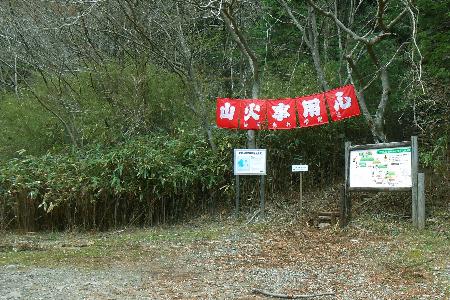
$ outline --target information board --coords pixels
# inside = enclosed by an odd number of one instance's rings
[[[349,188],[408,188],[412,187],[411,170],[411,146],[405,147],[382,148],[376,149],[366,149],[350,150],[349,165]]]
[[[266,175],[266,149],[234,149],[234,175]]]

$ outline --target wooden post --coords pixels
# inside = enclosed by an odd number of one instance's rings
[[[260,178],[260,208],[261,218],[264,218],[265,214],[265,175],[261,175]]]
[[[425,228],[425,177],[424,173],[419,173],[418,176],[418,193],[417,218],[417,222],[418,228],[422,230],[423,229]]]
[[[352,218],[352,196],[347,187],[346,200],[346,205],[347,217],[347,221],[346,225],[348,225]]]
[[[341,188],[341,193],[340,210],[340,224],[341,228],[345,227],[346,223],[345,225],[346,218],[345,220],[345,208],[346,198],[345,183],[343,184]]]
[[[417,210],[418,192],[418,186],[417,188],[418,182],[418,140],[417,136],[412,136],[411,139],[411,168],[412,190],[412,218],[413,226],[416,227],[418,226]]]
[[[235,217],[237,218],[239,217],[239,213],[240,197],[240,190],[239,175],[236,175],[235,178]]]
[[[351,214],[350,213],[350,208],[351,206],[348,188],[349,186],[349,162],[350,152],[351,142],[345,142],[345,158],[344,156],[345,164],[345,179],[342,196],[341,211],[340,216],[341,214],[341,222],[343,227],[347,225],[350,221]]]

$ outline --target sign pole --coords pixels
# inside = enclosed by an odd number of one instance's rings
[[[299,207],[300,215],[300,221],[302,217],[302,209],[303,203],[302,188],[302,172],[300,172],[300,209]]]
[[[302,177],[302,173],[308,171],[308,165],[292,165],[292,172],[300,172],[299,177],[300,196],[299,203],[299,212],[300,222],[302,217],[303,203],[303,196]]]
[[[236,175],[235,178],[235,189],[236,187],[235,194],[235,217],[237,218],[239,217],[239,213],[240,197],[240,190],[239,175]]]

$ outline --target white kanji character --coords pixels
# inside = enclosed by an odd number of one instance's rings
[[[351,97],[343,96],[343,92],[336,92],[336,94],[335,94],[337,98],[336,98],[334,106],[335,111],[337,112],[341,109],[344,109],[342,110],[349,108],[351,105],[352,100]],[[345,103],[344,101],[345,99]]]
[[[286,127],[290,127],[291,125],[290,121],[289,123],[288,121],[286,124]]]
[[[277,128],[277,126],[276,122],[273,122],[272,126],[273,128]]]
[[[290,112],[289,114],[288,110],[290,107],[290,105],[286,105],[282,103],[280,103],[276,106],[272,106],[273,112],[275,113],[271,116],[278,121],[281,121],[286,118],[290,117]]]
[[[260,116],[257,112],[260,112],[261,110],[261,109],[260,105],[256,105],[255,103],[250,103],[249,105],[245,107],[245,109],[244,120],[247,121],[251,118],[256,119],[254,120],[259,120]]]
[[[236,107],[231,105],[228,101],[224,104],[225,105],[220,107],[220,119],[226,119],[233,120]]]
[[[309,124],[309,120],[307,119],[305,119],[304,122],[305,125],[308,125]]]
[[[317,119],[318,122],[321,123],[323,119],[322,116],[319,116]]]
[[[311,100],[306,100],[302,102],[303,109],[304,109],[303,115],[306,119],[308,116],[308,115],[312,117],[316,116],[320,116],[320,100],[317,98],[315,98]]]

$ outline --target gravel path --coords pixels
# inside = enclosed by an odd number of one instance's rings
[[[88,261],[81,266],[69,261],[43,267],[31,264],[27,266],[11,264],[0,266],[0,299],[220,299],[267,299],[263,296],[253,294],[252,289],[257,288],[275,293],[294,294],[335,293],[335,296],[325,296],[314,298],[323,300],[336,299],[447,299],[450,274],[450,265],[447,259],[434,253],[430,254],[433,260],[431,265],[406,266],[394,260],[400,249],[397,240],[391,237],[364,235],[357,231],[341,232],[331,228],[323,230],[289,227],[260,229],[237,227],[220,236],[206,239],[158,241],[136,241],[130,244],[124,243],[123,249],[90,266]],[[137,250],[140,255],[131,259],[126,254]]]
[[[0,286],[3,292],[0,299],[111,299],[156,299],[149,296],[148,292],[142,290],[143,281],[142,274],[130,271],[120,270],[103,270],[89,271],[70,268],[25,268],[12,265],[0,268]]]

